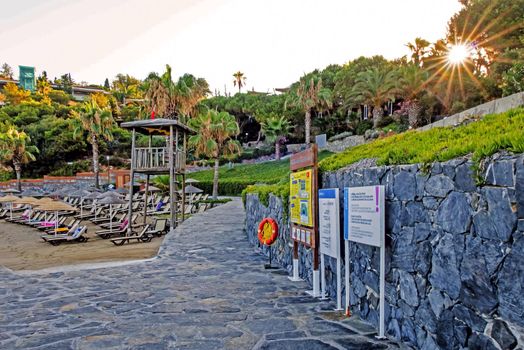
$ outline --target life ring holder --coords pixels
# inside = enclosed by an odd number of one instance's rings
[[[260,223],[258,229],[258,239],[261,244],[270,246],[277,240],[278,234],[278,225],[274,219],[270,218],[264,218]],[[270,225],[271,233],[269,236],[267,230],[268,230],[267,225]]]

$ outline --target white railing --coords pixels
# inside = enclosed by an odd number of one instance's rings
[[[169,157],[168,148],[162,147],[153,147],[151,148],[135,148],[134,161],[134,168],[139,170],[142,169],[169,169]],[[176,170],[181,170],[185,169],[186,159],[184,152],[179,151],[174,153],[175,167]]]

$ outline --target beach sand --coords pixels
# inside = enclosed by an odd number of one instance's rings
[[[52,267],[80,264],[106,262],[144,259],[154,257],[157,253],[165,235],[160,238],[156,237],[149,243],[137,243],[133,241],[122,246],[116,246],[109,241],[99,238],[94,232],[101,229],[87,221],[82,222],[82,225],[88,224],[88,234],[89,240],[85,243],[63,243],[58,246],[53,246],[40,238],[42,231],[23,225],[8,223],[1,219],[0,224],[0,265],[13,270],[37,270]]]

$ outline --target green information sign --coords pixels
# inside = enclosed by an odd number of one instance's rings
[[[27,90],[34,91],[35,89],[35,68],[33,67],[23,66],[19,66],[19,86]]]

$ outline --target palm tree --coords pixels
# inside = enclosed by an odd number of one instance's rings
[[[411,42],[407,44],[406,45],[411,52],[411,61],[416,65],[420,67],[421,66],[423,62],[423,58],[429,53],[430,42],[426,40],[419,37],[417,37],[412,44]]]
[[[327,110],[332,107],[332,95],[330,90],[322,87],[322,79],[317,76],[310,76],[312,77],[303,76],[296,87],[292,91],[286,103],[300,108],[305,114],[305,143],[309,145],[310,143],[311,116],[313,110],[320,112]]]
[[[104,140],[110,141],[113,139],[112,130],[114,123],[111,111],[108,107],[101,108],[94,99],[89,99],[83,103],[78,111],[74,110],[71,113],[74,118],[75,134],[81,130],[87,133],[88,141],[92,146],[93,166],[93,171],[95,175],[95,186],[99,188],[99,141]]]
[[[404,103],[407,107],[409,125],[412,127],[420,126],[420,116],[422,109],[422,107],[419,102],[420,97],[424,94],[424,87],[426,86],[429,75],[429,73],[415,64],[409,64],[409,65],[402,67],[400,71],[400,92],[404,99]]]
[[[210,109],[206,114],[201,114],[188,122],[190,126],[197,130],[197,134],[189,137],[189,144],[195,147],[195,154],[204,156],[210,159],[214,159],[213,198],[217,200],[218,192],[219,161],[221,157],[228,158],[237,155],[241,153],[241,147],[238,141],[231,139],[239,133],[239,127],[235,117],[226,112],[218,112]]]
[[[397,81],[398,75],[396,71],[391,69],[377,68],[373,68],[367,71],[361,72],[357,75],[355,84],[353,87],[351,97],[354,104],[367,104],[373,106],[373,124],[376,129],[381,123],[383,115],[383,105],[386,101],[394,99],[398,90],[397,85]]]
[[[234,79],[233,84],[234,82],[234,86],[238,86],[239,92],[239,93],[241,92],[241,88],[245,86],[246,80],[247,79],[243,73],[239,71],[238,71],[233,74]]]
[[[35,154],[39,151],[37,147],[29,144],[31,141],[30,137],[23,131],[19,131],[12,125],[6,125],[1,129],[5,128],[5,132],[0,133],[0,158],[5,162],[12,162],[12,164],[16,174],[17,184],[17,189],[21,192],[21,173],[23,165],[35,160]]]
[[[261,125],[262,132],[265,136],[267,141],[275,143],[275,156],[276,160],[280,160],[280,145],[282,142],[290,132],[291,126],[288,120],[283,116],[279,117],[273,116],[262,122]]]
[[[199,103],[210,93],[208,82],[203,78],[197,78],[190,74],[185,74],[178,79],[176,86],[176,97],[178,114],[182,116],[192,118],[197,115]]]
[[[145,96],[150,112],[152,111],[167,118],[174,118],[176,111],[176,84],[173,82],[171,74],[172,70],[170,66],[166,64],[166,72],[160,76],[156,73],[150,73],[144,83]]]

